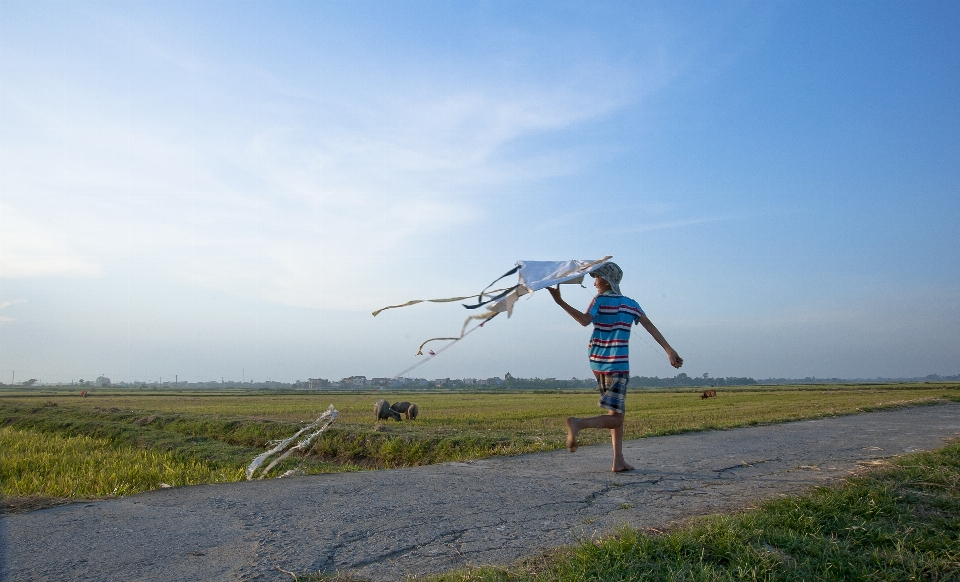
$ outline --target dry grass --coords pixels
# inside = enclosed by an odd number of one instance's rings
[[[180,458],[173,453],[114,446],[107,440],[81,436],[66,437],[54,434],[43,434],[3,427],[0,431],[0,492],[9,497],[23,497],[84,498],[131,494],[158,488],[163,483],[172,486],[237,480],[240,474],[214,469],[200,461]]]

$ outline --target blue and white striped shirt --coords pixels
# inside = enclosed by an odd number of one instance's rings
[[[617,295],[609,291],[595,297],[589,306],[588,313],[592,318],[594,327],[589,344],[589,357],[591,368],[596,373],[629,373],[629,342],[632,324],[639,323],[641,316],[645,314],[636,301],[622,295]]]

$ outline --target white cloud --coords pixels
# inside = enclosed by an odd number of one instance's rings
[[[624,232],[645,232],[692,226],[703,224],[732,220],[733,217],[718,216],[716,217],[702,217],[683,219],[646,224],[634,228],[624,229]]]
[[[482,56],[510,62],[508,78],[496,67],[397,60],[398,67],[356,61],[356,55],[324,56],[318,79],[296,76],[297,67],[271,67],[265,62],[241,65],[212,62],[210,54],[188,54],[171,33],[116,17],[107,44],[127,45],[130,54],[97,73],[128,92],[69,86],[82,78],[50,79],[4,87],[5,117],[17,120],[0,135],[4,200],[35,222],[54,221],[62,232],[54,255],[61,258],[61,271],[114,275],[148,269],[157,276],[287,305],[363,310],[382,302],[385,281],[402,293],[401,282],[427,253],[476,254],[461,240],[481,241],[497,215],[515,206],[515,185],[579,172],[594,161],[581,145],[541,139],[603,118],[672,82],[677,70],[664,47],[674,40],[657,41],[648,64],[620,63],[588,50],[561,57],[553,75],[540,75],[535,55]],[[359,263],[375,284],[345,290],[337,274],[354,270]],[[135,69],[140,76],[152,71],[170,78],[123,78]],[[38,245],[22,234],[18,244]],[[34,276],[18,262],[16,273]],[[161,90],[160,97],[149,93],[150,86]],[[223,104],[206,111],[201,104]],[[46,73],[24,69],[19,75]],[[126,64],[150,64],[125,70]]]
[[[339,118],[296,129],[264,122],[262,129],[162,127],[122,123],[100,114],[92,104],[87,117],[66,123],[24,98],[12,100],[14,114],[35,128],[34,139],[19,140],[26,132],[4,135],[4,199],[18,210],[5,212],[2,276],[33,277],[53,274],[95,276],[117,264],[135,265],[145,258],[164,258],[171,275],[181,280],[290,305],[342,309],[368,308],[381,300],[383,290],[346,290],[331,275],[362,262],[387,281],[404,273],[391,257],[422,254],[425,242],[456,249],[458,232],[480,226],[497,204],[491,185],[571,172],[572,165],[563,152],[518,153],[509,159],[500,159],[504,146],[544,131],[560,130],[610,112],[618,102],[565,91],[530,91],[505,97],[479,91],[439,93],[423,100],[401,94],[354,111],[376,111],[376,115]],[[44,220],[58,224],[59,237],[39,226]]]
[[[0,204],[0,276],[10,278],[24,278],[58,276],[77,277],[98,277],[102,271],[101,267],[93,258],[80,254],[69,246],[63,235],[50,225],[44,224],[20,212],[7,204]]]
[[[25,303],[26,301],[22,299],[16,299],[18,300],[6,301],[0,301],[0,310],[6,309],[8,307],[20,303]],[[16,321],[16,318],[0,315],[0,323],[4,323],[9,322]]]

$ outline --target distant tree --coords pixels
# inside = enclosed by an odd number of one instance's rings
[[[21,385],[26,386],[31,386],[35,385],[38,381],[37,379],[33,378],[27,380],[22,382]]]

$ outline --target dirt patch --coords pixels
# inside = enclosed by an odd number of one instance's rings
[[[157,420],[159,415],[151,415],[144,417],[140,418],[134,421],[134,424],[141,426],[147,425]]]

